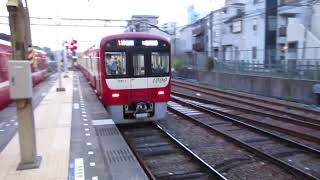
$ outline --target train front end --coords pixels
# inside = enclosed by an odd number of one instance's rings
[[[102,88],[101,98],[103,103],[115,122],[119,124],[124,123],[129,123],[147,121],[155,121],[165,118],[167,110],[167,102],[170,97],[171,63],[170,50],[170,46],[169,42],[162,38],[157,36],[146,34],[130,33],[128,34],[116,35],[103,39],[100,46],[101,61],[100,66],[101,70]]]

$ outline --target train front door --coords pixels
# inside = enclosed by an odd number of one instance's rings
[[[133,101],[146,101],[149,99],[150,95],[150,91],[148,88],[148,79],[146,76],[146,54],[144,53],[135,53],[131,55],[132,61],[132,63],[133,75],[130,80],[131,89],[130,98]]]

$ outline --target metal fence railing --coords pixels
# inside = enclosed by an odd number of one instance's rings
[[[223,47],[220,49],[212,49],[212,51],[197,52],[193,51],[173,55],[173,59],[180,61],[180,68],[182,66],[188,69],[192,69],[196,71],[211,71],[233,73],[254,75],[285,78],[293,79],[320,80],[320,47],[314,47],[300,48],[293,44],[289,44],[277,49],[258,49],[253,47],[252,49],[242,49],[234,47]],[[181,68],[185,71],[188,70]]]
[[[319,80],[320,80],[320,61],[308,61],[298,62],[294,61],[286,63],[276,64],[263,64],[254,62],[236,61],[215,61],[213,71],[222,72],[238,73],[243,74],[248,74],[264,76],[277,77],[296,79]]]

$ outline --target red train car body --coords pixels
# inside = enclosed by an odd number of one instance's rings
[[[170,97],[171,67],[170,44],[167,40],[159,36],[143,33],[126,33],[103,37],[100,44],[85,51],[82,57],[78,59],[79,67],[92,86],[106,108],[116,123],[127,123],[141,121],[152,121],[162,119],[165,117],[167,109],[167,102]]]
[[[9,59],[11,59],[11,43],[8,41],[1,39],[0,40],[0,109],[2,109],[12,102],[10,98],[9,91],[8,70],[7,64]],[[40,50],[35,50],[35,60],[31,66],[32,66],[32,80],[34,86],[44,80],[47,76],[47,72],[48,66],[45,52]]]

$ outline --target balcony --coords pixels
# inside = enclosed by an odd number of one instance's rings
[[[197,36],[201,36],[205,34],[205,29],[204,25],[201,25],[197,27],[192,30],[192,36],[197,37]]]
[[[287,54],[287,59],[290,60],[297,60],[298,56],[297,51],[295,50],[290,50],[292,51],[289,50]]]
[[[205,46],[204,43],[194,43],[193,46],[193,50],[196,51],[200,52],[205,50]]]
[[[278,9],[278,14],[282,16],[294,17],[296,13],[297,14],[305,12],[303,11],[304,7],[302,6],[301,5],[299,0],[281,0]]]
[[[299,2],[299,0],[280,0],[280,5],[286,5],[295,4]]]

